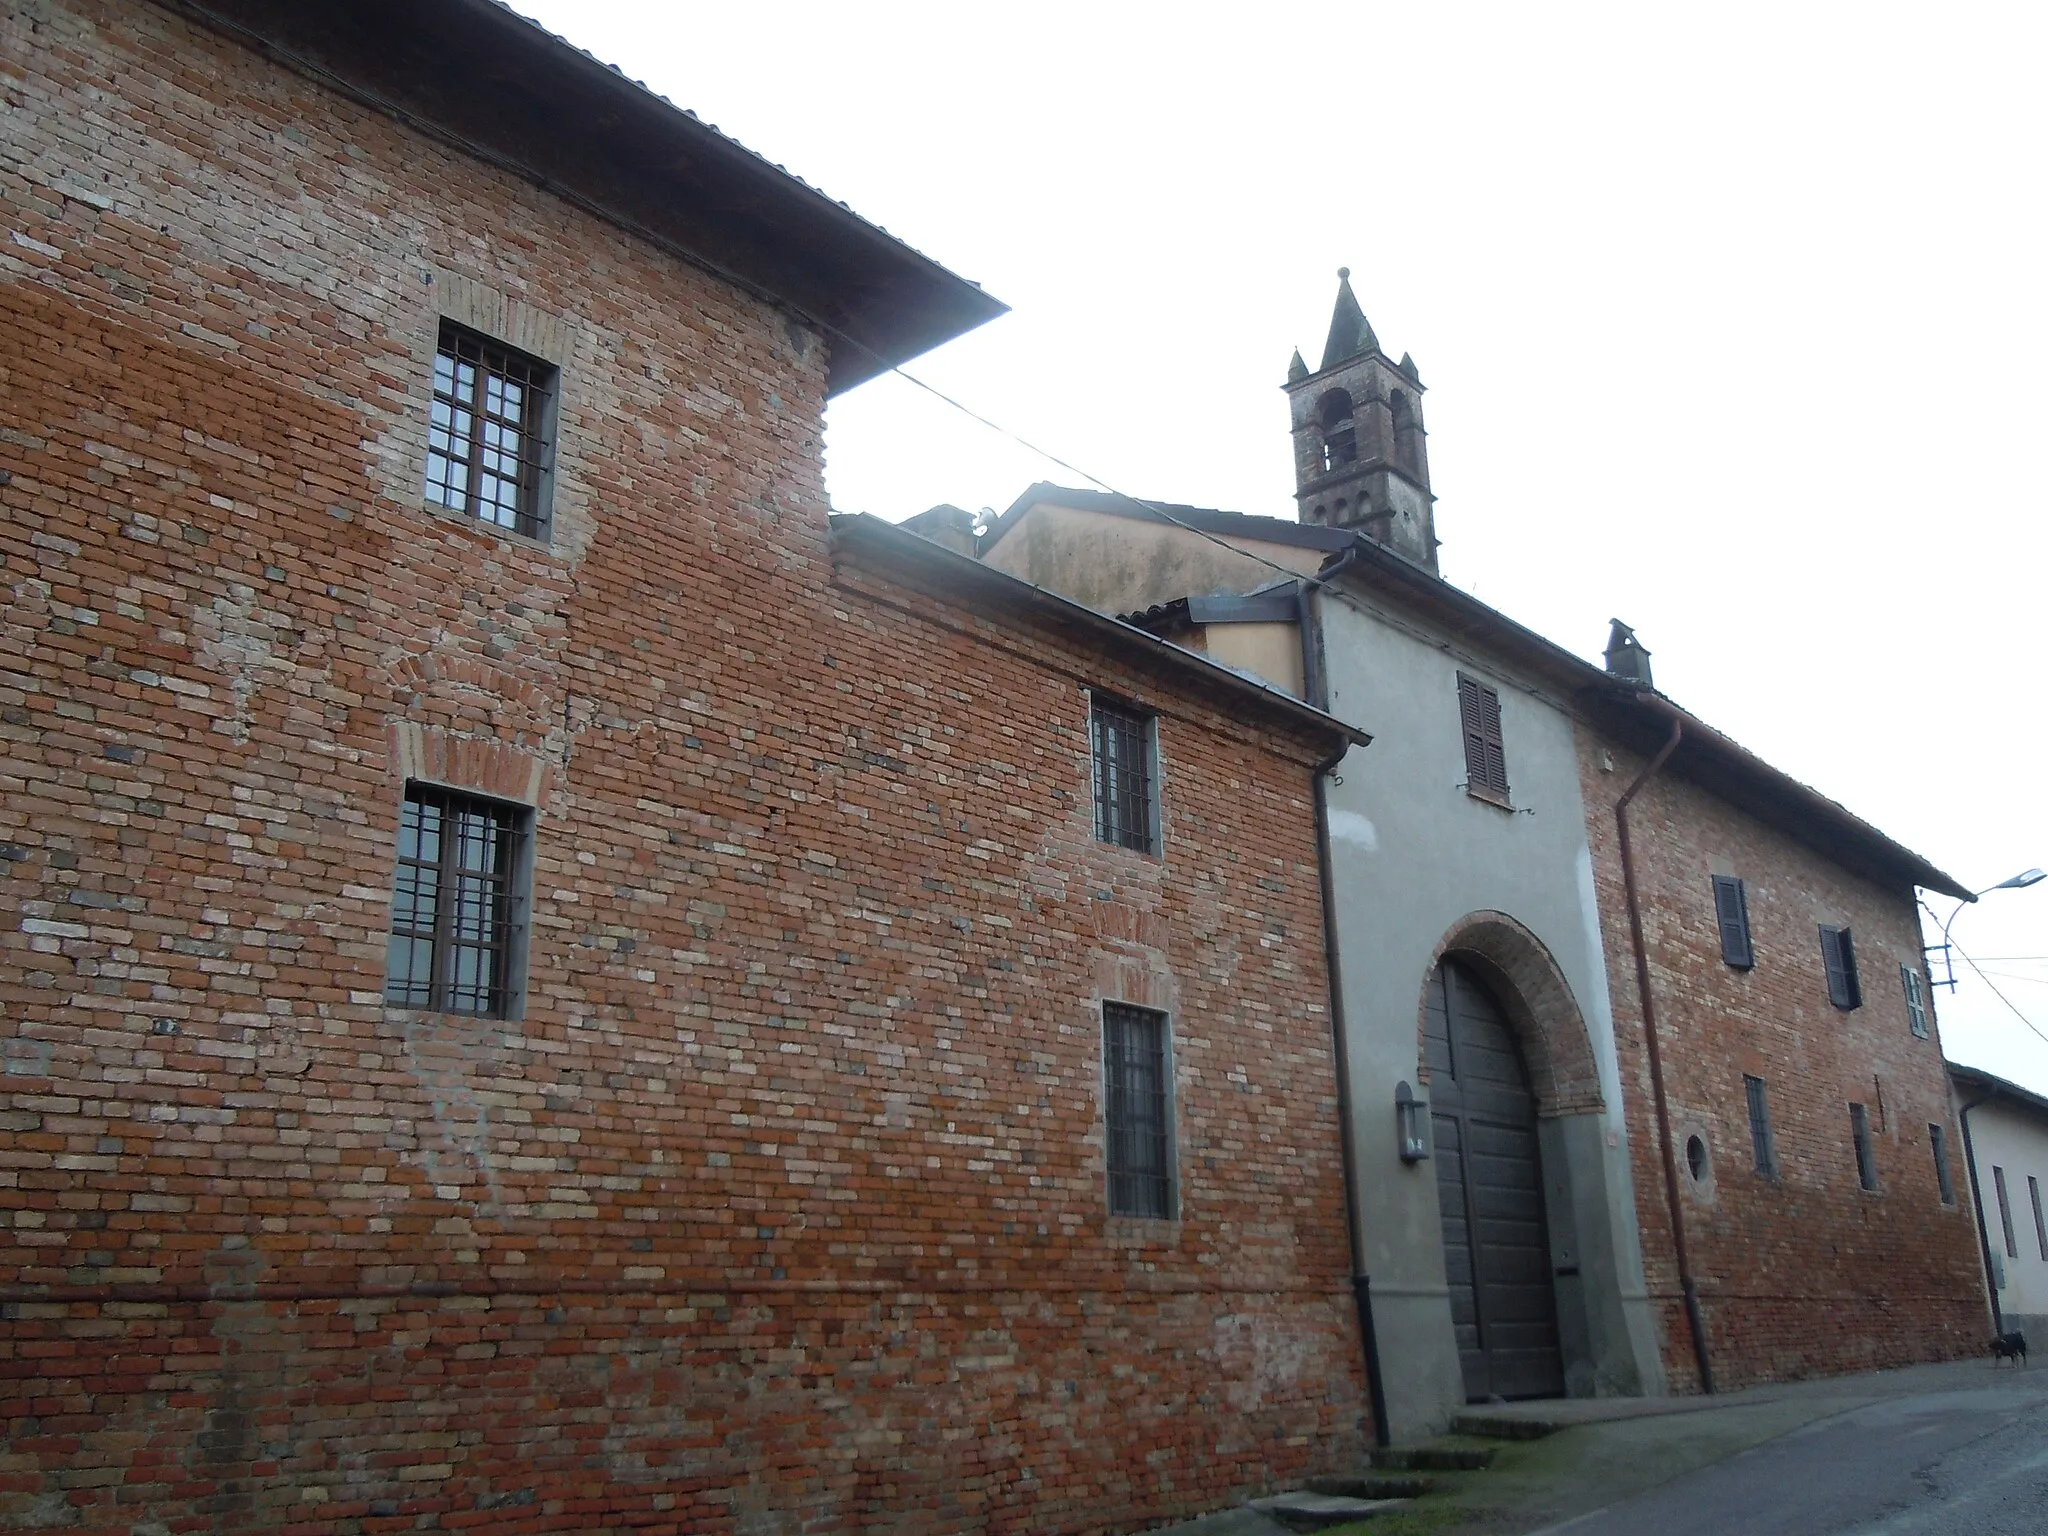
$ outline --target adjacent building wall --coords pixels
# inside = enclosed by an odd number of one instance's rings
[[[984,551],[985,563],[1105,612],[1126,613],[1192,594],[1247,591],[1280,578],[1286,571],[1313,575],[1328,552],[1319,549],[1225,537],[1218,541],[1168,523],[1068,507],[1046,499],[1032,505]]]
[[[9,1450],[0,1524],[125,1529],[137,1519],[226,1531],[513,1523],[528,1531],[1130,1531],[1356,1459],[1366,1431],[1345,1244],[1309,764],[1319,746],[1238,720],[1168,671],[1116,662],[1098,644],[977,616],[830,555],[820,468],[825,349],[788,316],[153,5],[37,0],[0,18],[11,127],[0,155],[1,252],[0,785],[0,1269]],[[389,1009],[382,1000],[396,821],[408,776],[524,802],[534,813],[530,972],[522,1015],[499,1021]],[[422,463],[436,325],[453,312],[562,365],[553,541],[528,541],[422,508]],[[1174,1033],[1180,1219],[1113,1221],[1104,1212],[1099,1003],[1109,996],[1168,1010]],[[1089,799],[1088,687],[1158,710],[1165,850],[1157,859],[1094,843]]]
[[[1913,1036],[1899,966],[1923,966],[1913,890],[1880,886],[1685,780],[1679,758],[1641,792],[1629,812],[1684,1216],[1718,1387],[1954,1357],[1980,1348],[1985,1325],[1972,1216],[1937,1030]],[[1667,1370],[1676,1389],[1697,1391],[1698,1379],[1676,1271],[1612,808],[1644,762],[1620,746],[1585,736],[1581,765],[1600,911],[1613,942],[1607,958],[1651,1293],[1660,1312]],[[1745,971],[1723,963],[1712,887],[1714,874],[1738,876],[1745,885],[1756,963]],[[1851,928],[1864,1002],[1848,1012],[1831,1004],[1818,939],[1821,924]],[[1765,1079],[1777,1165],[1774,1179],[1758,1175],[1753,1152],[1744,1075]],[[1861,1189],[1848,1106],[1867,1106],[1880,1189]],[[1957,1184],[1954,1204],[1941,1203],[1928,1126],[1943,1125]],[[1693,1178],[1683,1151],[1696,1134],[1709,1153],[1705,1176]]]
[[[2048,1353],[2048,1230],[2044,1230],[2043,1217],[2048,1215],[2048,1116],[2033,1106],[1995,1098],[1971,1110],[1969,1117],[1977,1175],[2003,1326],[2024,1332],[2031,1349]],[[2013,1241],[2008,1248],[1996,1193],[1995,1168],[2004,1172]],[[1958,1083],[1957,1093],[1967,1101],[1977,1095]],[[1957,1179],[1963,1179],[1961,1160],[1957,1158]]]

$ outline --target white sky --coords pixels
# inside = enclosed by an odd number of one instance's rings
[[[2043,204],[2048,6],[1295,4],[1235,10],[1095,5],[677,5],[608,0],[517,0],[519,7],[990,290],[1015,312],[911,365],[911,371],[1126,493],[1292,517],[1283,370],[1294,345],[1315,365],[1343,264],[1384,346],[1420,366],[1445,577],[1579,653],[1597,658],[1612,615],[1636,625],[1671,696],[1977,888],[2048,860],[2041,592],[2048,566],[2040,424],[2048,409],[2048,217]],[[895,379],[881,379],[833,405],[826,452],[834,505],[899,518],[941,501],[1001,509],[1034,479],[1075,480]],[[1954,929],[2026,1017],[2048,1032],[2048,884],[1989,897]],[[2048,1047],[1969,973],[1938,1001],[1949,1055],[2048,1091]]]

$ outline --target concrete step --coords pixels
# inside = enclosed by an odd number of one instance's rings
[[[1391,1471],[1475,1471],[1489,1466],[1496,1452],[1490,1447],[1422,1445],[1376,1449],[1370,1456],[1374,1467]]]
[[[1309,1492],[1363,1499],[1412,1499],[1433,1491],[1435,1479],[1424,1475],[1390,1475],[1368,1472],[1349,1475],[1328,1475],[1309,1478],[1306,1485]]]
[[[1540,1418],[1478,1411],[1457,1414],[1451,1421],[1451,1430],[1456,1433],[1490,1439],[1518,1441],[1544,1438],[1568,1426],[1563,1423]]]
[[[1401,1498],[1376,1499],[1352,1497],[1303,1490],[1252,1500],[1247,1507],[1268,1519],[1295,1531],[1316,1531],[1331,1526],[1366,1520],[1406,1506],[1409,1501]]]

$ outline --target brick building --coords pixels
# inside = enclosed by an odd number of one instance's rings
[[[1330,794],[1337,969],[1346,1026],[1354,1200],[1387,1382],[1384,1418],[1397,1438],[1433,1431],[1469,1398],[1683,1391],[1953,1355],[1977,1347],[1986,1312],[1967,1196],[1937,1171],[1957,1135],[1921,959],[1915,888],[1966,895],[1953,879],[1830,800],[1760,760],[1654,691],[1647,650],[1617,624],[1604,669],[1569,653],[1440,578],[1419,369],[1388,359],[1342,273],[1328,343],[1315,370],[1296,353],[1288,377],[1298,521],[1032,486],[979,539],[983,561],[1097,607],[1316,702],[1374,734],[1371,754],[1347,762]]]
[[[819,443],[826,396],[992,315],[992,301],[718,134],[485,0],[169,4],[24,0],[2,16],[0,576],[0,1233],[0,1527],[80,1530],[1129,1530],[1354,1457],[1370,1427],[1350,1287],[1314,780],[1357,733],[1277,691],[889,527],[826,516]]]

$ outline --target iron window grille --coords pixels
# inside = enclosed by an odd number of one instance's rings
[[[1952,1176],[1946,1143],[1944,1127],[1937,1123],[1929,1123],[1930,1141],[1942,1204],[1951,1206],[1956,1203]],[[2048,1246],[2044,1246],[2044,1257],[2048,1257]]]
[[[2042,1204],[2038,1179],[2030,1174],[2028,1181],[2031,1205],[2036,1227],[2037,1242],[2042,1259],[2048,1262],[2048,1224],[2044,1224]]]
[[[1154,727],[1152,718],[1096,699],[1091,706],[1091,726],[1096,839],[1140,852],[1156,853]]]
[[[1926,1039],[1930,1037],[1930,1022],[1922,976],[1915,968],[1901,963],[1900,968],[1901,980],[1908,1008],[1910,1030],[1915,1037]]]
[[[426,500],[530,537],[545,536],[541,489],[548,469],[556,369],[444,319],[435,361],[426,480]]]
[[[408,785],[402,810],[385,997],[394,1006],[502,1018],[510,1012],[515,954],[512,904],[526,837],[525,814],[518,808],[426,786]]]
[[[1994,1165],[1993,1172],[1996,1199],[1998,1205],[2006,1257],[2017,1259],[2018,1252],[2011,1212],[2004,1168]]]
[[[1110,1214],[1167,1220],[1174,1212],[1169,1091],[1168,1020],[1164,1013],[1107,1001],[1103,1006],[1106,1099],[1105,1112]]]
[[[1860,1103],[1851,1103],[1849,1107],[1859,1182],[1864,1191],[1874,1192],[1878,1191],[1878,1177],[1866,1106]]]
[[[1736,969],[1748,969],[1754,966],[1754,954],[1747,908],[1744,881],[1734,877],[1717,875],[1711,879],[1723,958],[1726,964]]]
[[[1860,1007],[1862,1001],[1851,933],[1850,929],[1822,925],[1819,930],[1821,947],[1830,1001],[1837,1009],[1850,1010]]]
[[[1767,1179],[1775,1179],[1777,1175],[1773,1136],[1770,1123],[1765,1079],[1745,1074],[1744,1080],[1756,1173]]]
[[[1511,793],[1505,771],[1499,691],[1461,673],[1457,677],[1461,729],[1467,775],[1466,790],[1474,796],[1507,806]]]

